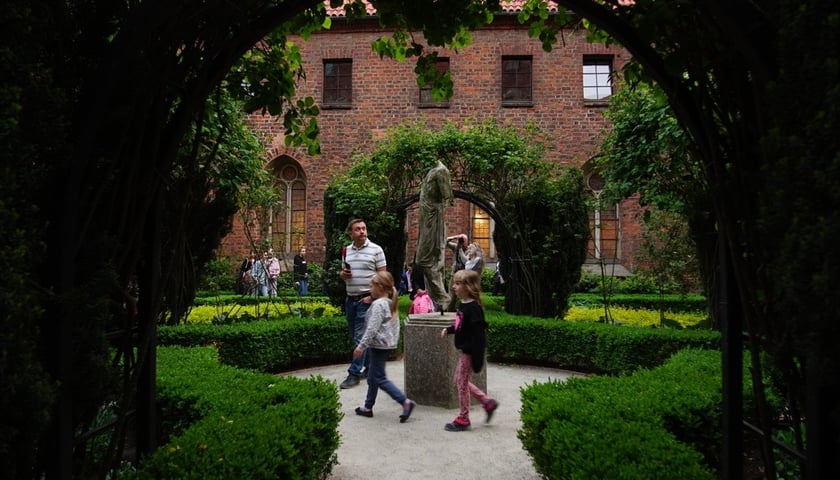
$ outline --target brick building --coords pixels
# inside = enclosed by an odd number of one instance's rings
[[[583,167],[589,186],[597,191],[603,183],[597,174],[590,171],[589,161],[598,150],[606,122],[603,115],[613,88],[608,77],[631,58],[623,48],[586,43],[584,31],[565,30],[552,52],[543,52],[539,41],[528,37],[527,28],[516,20],[517,2],[503,2],[508,8],[491,25],[473,33],[473,44],[456,52],[440,48],[438,68],[451,71],[455,94],[446,102],[435,104],[428,91],[417,87],[413,63],[380,58],[371,48],[372,41],[387,34],[375,18],[349,23],[340,18],[341,10],[335,10],[331,29],[312,34],[308,40],[292,39],[300,47],[306,78],[298,87],[300,97],[312,96],[319,104],[321,156],[310,156],[305,151],[284,147],[282,119],[257,114],[249,116],[249,122],[269,147],[266,168],[274,174],[286,192],[287,207],[273,215],[269,234],[274,251],[290,260],[300,245],[306,244],[310,262],[321,263],[325,257],[323,193],[333,174],[349,169],[355,151],[371,151],[375,141],[397,124],[422,119],[431,129],[448,120],[459,124],[468,119],[482,120],[491,118],[521,126],[533,120],[555,140],[547,158],[562,165]],[[619,276],[633,270],[640,232],[638,204],[633,199],[589,215],[593,236],[589,251],[616,265]],[[459,199],[454,208],[447,208],[447,232],[465,233],[481,244],[491,264],[495,258],[491,219],[479,208]],[[240,219],[236,218],[233,231],[223,242],[221,252],[236,259],[246,257],[249,248]],[[409,236],[406,258],[412,258],[416,242],[416,205],[408,213],[407,227]],[[369,232],[375,242],[377,232]]]

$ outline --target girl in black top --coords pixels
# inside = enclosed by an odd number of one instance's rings
[[[497,401],[489,397],[470,381],[473,372],[479,373],[483,367],[486,347],[486,331],[487,327],[480,295],[480,276],[476,271],[464,269],[453,274],[452,289],[461,301],[456,311],[455,324],[441,330],[441,338],[445,338],[448,334],[455,334],[454,345],[462,352],[454,373],[454,382],[458,392],[460,408],[458,416],[450,423],[445,424],[446,431],[459,431],[468,430],[471,424],[469,417],[471,395],[482,403],[487,416],[485,421],[489,422],[498,405]]]

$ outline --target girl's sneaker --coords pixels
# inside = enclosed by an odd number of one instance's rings
[[[464,423],[461,419],[457,418],[450,423],[447,423],[444,427],[446,431],[456,432],[470,430],[470,423]]]
[[[399,418],[400,418],[400,423],[405,423],[411,415],[416,404],[413,400],[407,399],[403,404],[403,411]]]
[[[367,409],[364,407],[357,407],[354,412],[358,415],[366,417],[371,418],[373,417],[373,413],[371,409]]]
[[[491,399],[484,405],[484,409],[486,413],[486,423],[489,423],[492,417],[494,412],[498,407],[498,403],[495,399]]]

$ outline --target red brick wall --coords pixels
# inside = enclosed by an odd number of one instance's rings
[[[253,115],[248,120],[270,147],[267,162],[281,155],[287,155],[299,162],[307,178],[307,226],[306,243],[311,261],[320,262],[324,260],[323,197],[325,186],[336,173],[346,171],[351,165],[354,151],[371,151],[375,141],[397,124],[422,119],[432,128],[448,121],[459,123],[472,117],[478,121],[491,118],[520,127],[533,120],[556,141],[547,158],[562,165],[580,166],[597,152],[602,133],[607,124],[603,118],[604,106],[585,103],[582,97],[582,63],[584,54],[613,54],[615,70],[631,58],[623,49],[586,43],[583,32],[566,31],[551,53],[544,52],[537,40],[528,38],[526,29],[512,17],[499,17],[492,27],[473,33],[473,44],[457,52],[439,50],[441,56],[448,56],[455,89],[448,108],[418,108],[419,95],[411,60],[402,63],[389,59],[381,59],[369,46],[382,35],[374,22],[360,22],[350,25],[339,19],[334,20],[332,30],[313,34],[308,41],[293,39],[300,46],[307,78],[299,85],[299,94],[320,101],[323,78],[323,59],[353,59],[353,100],[351,109],[322,109],[318,119],[321,130],[322,155],[318,157],[284,147],[281,120],[267,116]],[[531,55],[533,59],[533,106],[512,108],[501,106],[501,59],[502,55]],[[622,217],[623,255],[632,265],[632,253],[638,240],[638,222],[634,224],[632,207]],[[469,230],[469,205],[459,199],[456,209],[450,209],[446,230],[452,234]],[[247,248],[238,218],[234,223],[234,231],[222,244],[223,253],[244,257]],[[416,237],[416,215],[410,211],[407,229],[412,236],[407,247],[407,259],[412,258]],[[371,232],[371,238],[376,240],[376,232]]]

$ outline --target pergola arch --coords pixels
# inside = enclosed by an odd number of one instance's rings
[[[168,4],[149,3],[128,11],[113,42],[104,42],[87,74],[77,119],[83,119],[75,133],[76,149],[62,180],[64,196],[48,215],[60,228],[50,236],[50,283],[63,296],[87,279],[76,262],[83,247],[95,248],[88,226],[91,203],[81,195],[89,184],[98,185],[97,171],[115,175],[113,190],[129,205],[121,216],[103,216],[102,228],[127,247],[114,256],[123,273],[139,269],[138,282],[148,294],[140,298],[137,317],[129,319],[138,327],[138,418],[153,418],[155,309],[159,305],[162,252],[164,193],[160,172],[169,170],[192,117],[238,58],[278,26],[319,2],[301,1],[286,7],[269,2],[213,3],[175,9]],[[803,27],[816,24],[787,4],[772,2],[761,9],[750,3],[700,2],[696,5],[679,4],[667,22],[643,9],[638,16],[612,7],[633,2],[603,2],[564,0],[556,2],[602,27],[629,50],[668,94],[677,116],[694,137],[719,194],[717,208],[721,230],[721,262],[722,280],[720,290],[734,305],[720,309],[731,321],[726,350],[739,362],[741,329],[737,320],[744,313],[753,329],[770,323],[760,310],[741,312],[751,306],[764,307],[768,303],[759,297],[775,257],[783,257],[777,244],[757,252],[741,250],[751,242],[772,240],[752,232],[742,233],[754,220],[748,208],[757,191],[768,199],[772,191],[738,188],[739,182],[769,163],[765,135],[784,123],[770,93],[783,98],[778,89],[760,88],[778,80],[800,80],[812,70],[798,67],[780,52],[789,40],[801,40],[795,32],[820,33]],[[814,395],[807,412],[810,471],[834,472],[831,434],[837,432],[838,421],[820,422],[831,419],[829,408],[838,389],[836,375],[813,370],[803,381]],[[61,392],[59,415],[44,450],[59,452],[54,477],[69,477],[73,437],[71,397],[67,388]],[[63,385],[70,385],[65,367],[73,360],[72,316],[63,311],[50,311],[58,326],[45,333],[44,343],[61,345],[45,362]],[[810,360],[809,368],[837,359],[821,344],[796,347],[797,358]],[[739,411],[740,389],[727,382],[727,412]],[[737,438],[725,452],[736,452],[724,460],[726,473],[734,472],[740,459]],[[156,444],[150,431],[139,433],[138,452],[149,452]],[[831,18],[830,2],[822,2],[809,9],[815,18]],[[727,135],[720,135],[717,119],[737,119]],[[740,418],[727,418],[726,430],[736,435],[741,431]],[[828,89],[809,81],[809,94],[817,98]],[[682,31],[704,38],[702,43],[681,42]],[[182,11],[192,11],[201,21],[183,23]],[[807,159],[818,159],[828,143],[817,146]],[[727,111],[720,112],[720,98],[730,99]],[[725,372],[740,379],[738,364]],[[806,50],[792,57],[814,60]],[[829,338],[825,326],[813,336]],[[827,42],[814,41],[814,50],[819,52]],[[122,228],[129,217],[138,228]],[[802,101],[802,108],[807,114],[812,107]],[[793,133],[807,134],[804,125]],[[112,197],[98,196],[103,204]],[[669,50],[677,55],[664,58]]]
[[[453,196],[483,210],[493,222],[492,241],[506,279],[505,310],[510,313],[551,317],[562,315],[567,307],[565,299],[578,279],[586,255],[589,227],[582,180],[579,170],[563,168],[545,159],[539,130],[498,125],[491,122],[461,127],[449,126],[433,131],[415,123],[399,127],[373,152],[362,158],[345,174],[335,178],[325,192],[325,221],[327,278],[346,239],[345,225],[352,218],[365,218],[373,240],[385,249],[390,272],[398,279],[410,249],[408,227],[408,209],[419,201],[421,185],[429,169],[439,160],[449,168]],[[328,288],[333,301],[339,302],[343,297],[343,286],[338,283]]]
[[[453,189],[453,194],[456,199],[461,199],[478,206],[488,213],[490,216],[498,225],[504,223],[504,219],[496,208],[494,202],[480,195],[467,191]],[[419,202],[419,192],[404,197],[402,201],[397,202],[394,206],[394,210],[406,210],[412,205]]]

